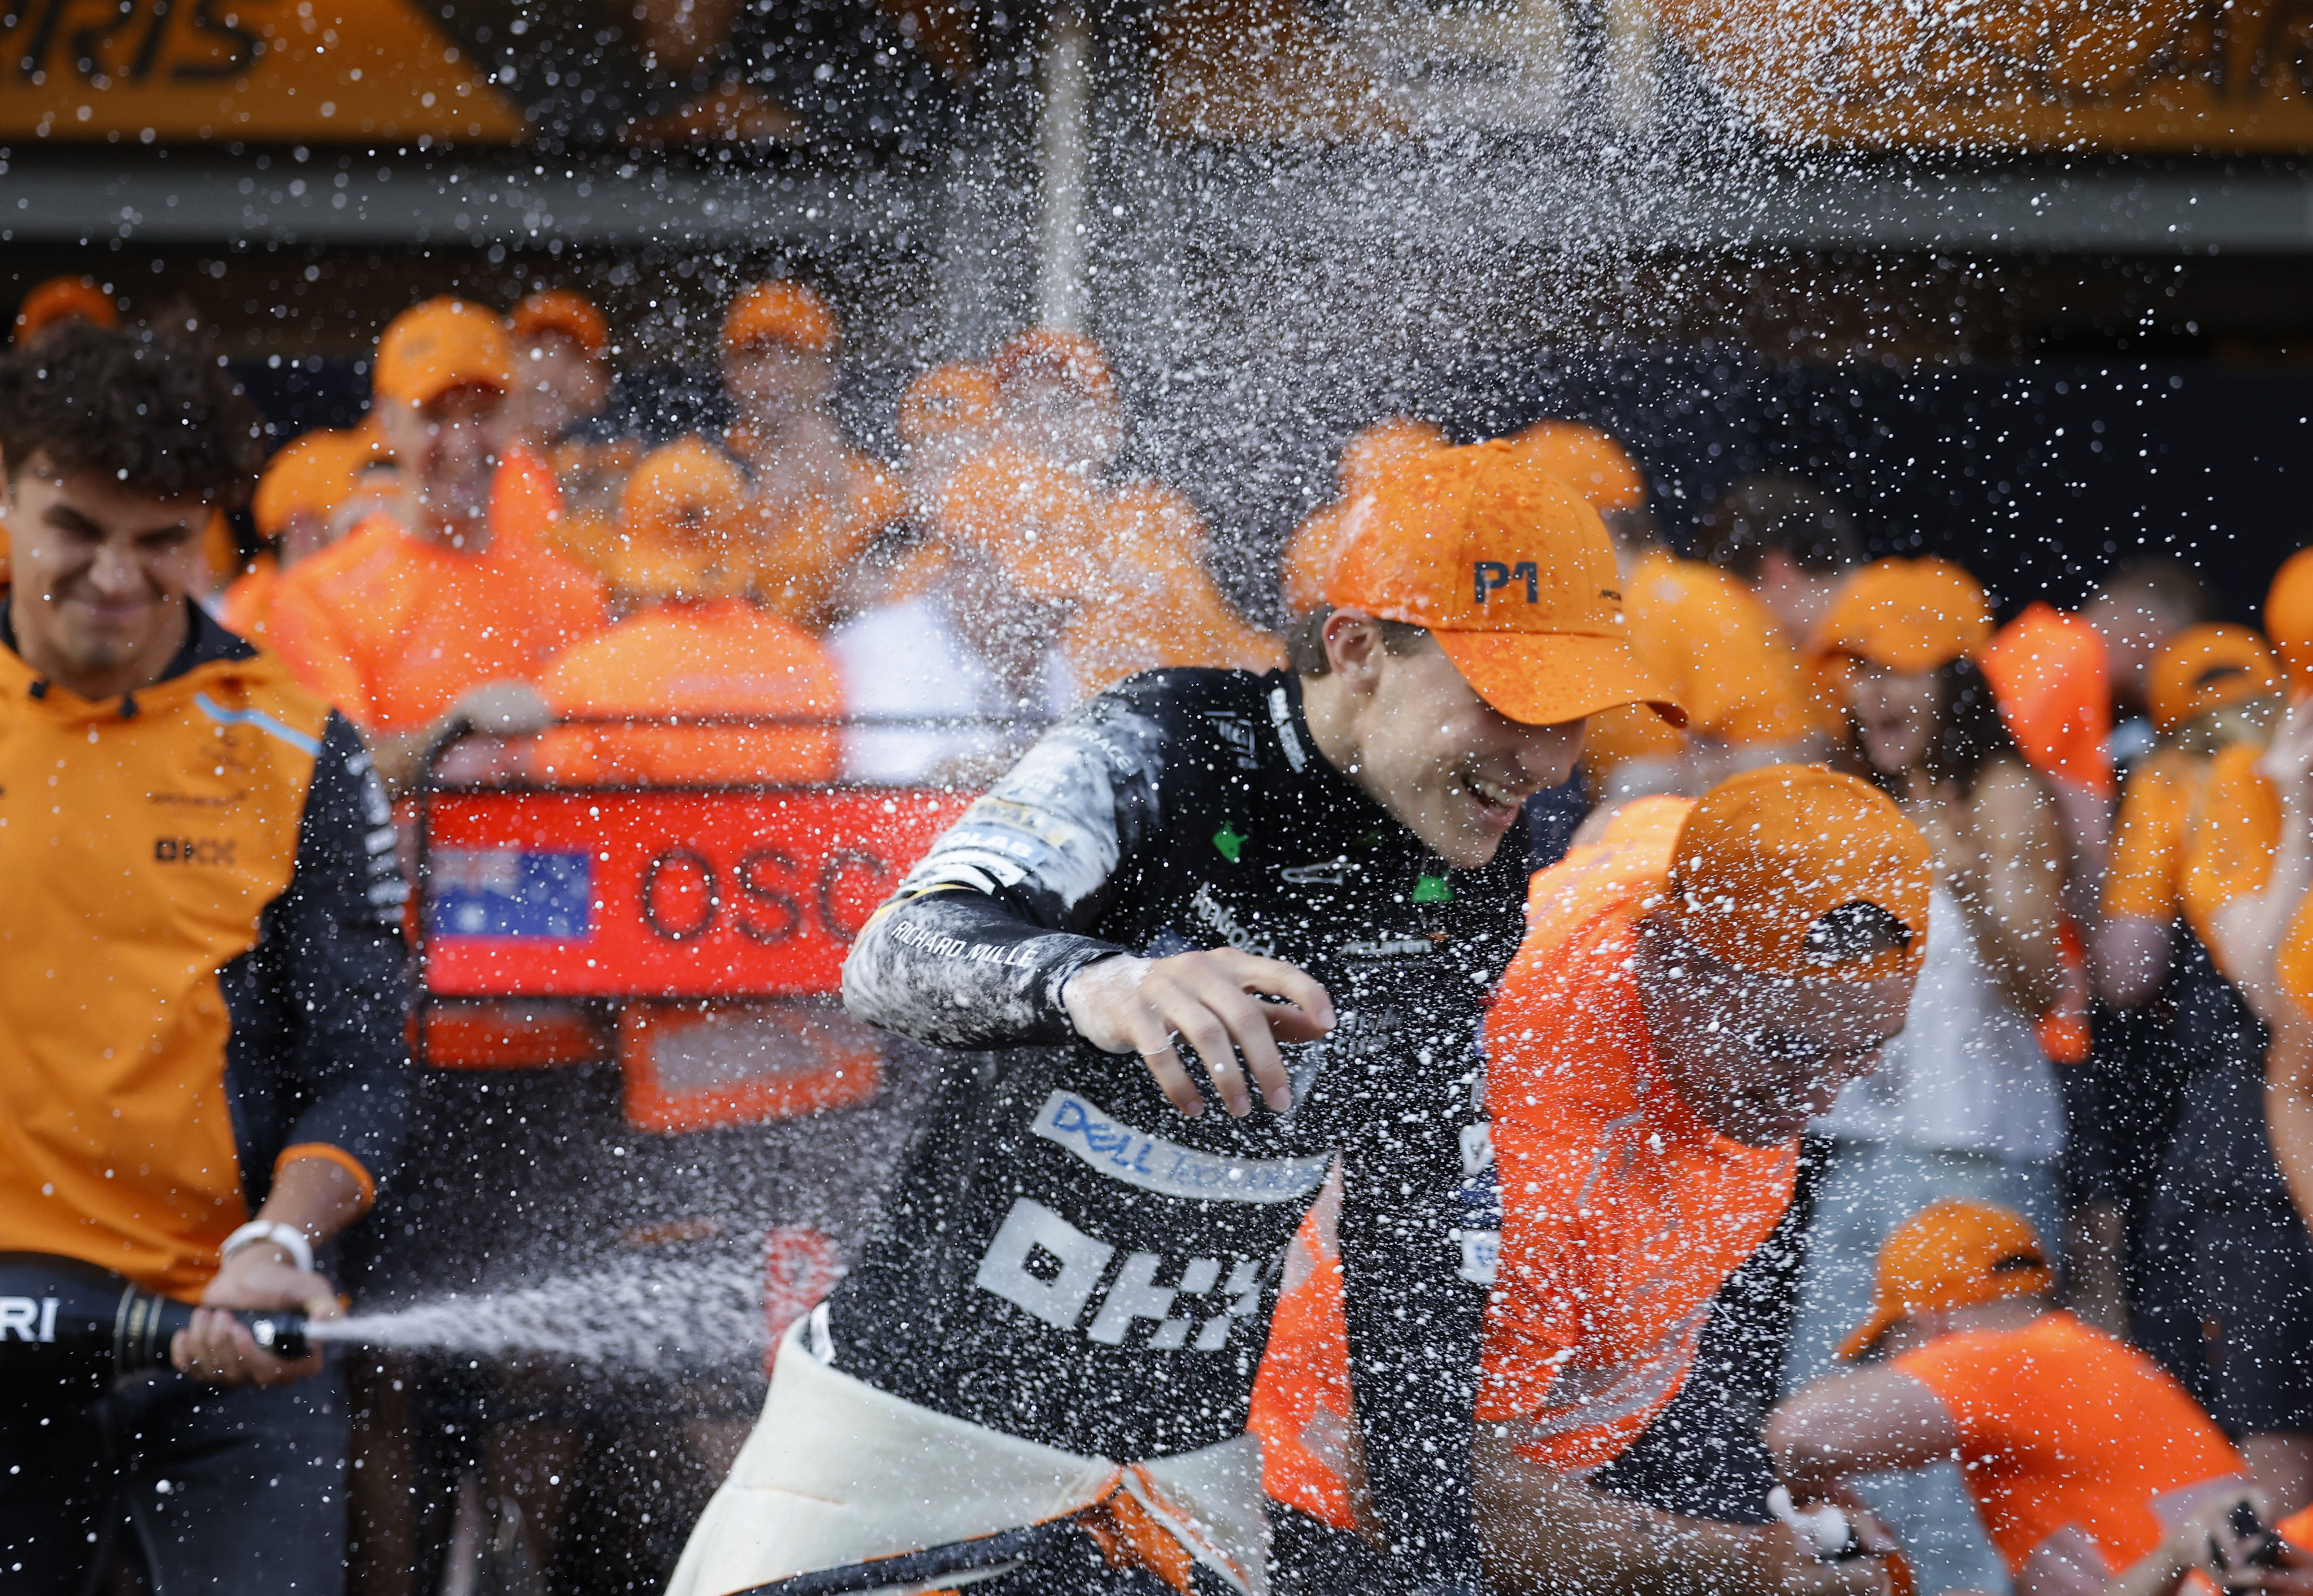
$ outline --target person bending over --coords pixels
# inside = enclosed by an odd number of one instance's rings
[[[1052,1529],[991,1577],[911,1565],[914,1574],[1001,1592],[1266,1590],[1266,1525],[1246,1407],[1286,1247],[1338,1153],[1350,1346],[1392,1590],[1475,1592],[1482,1580],[1466,1469],[1482,1289],[1463,1276],[1458,1226],[1464,1136],[1474,1135],[1479,1009],[1517,943],[1526,870],[1519,804],[1571,768],[1587,714],[1654,696],[1629,658],[1605,529],[1574,492],[1491,443],[1426,456],[1385,484],[1289,671],[1159,671],[1102,694],[1042,741],[936,846],[861,934],[844,969],[853,1014],[954,1052],[866,1253],[829,1301],[783,1343],[761,1423],[685,1550],[673,1596],[694,1596],[1042,1524]]]
[[[1535,923],[1488,1020],[1488,1096],[1501,1201],[1501,1248],[1488,1320],[1474,1467],[1480,1520],[1498,1589],[1872,1592],[1892,1589],[1880,1562],[1824,1563],[1786,1527],[1712,1522],[1700,1500],[1662,1513],[1601,1489],[1601,1473],[1645,1439],[1688,1380],[1714,1296],[1777,1226],[1791,1197],[1802,1128],[1903,1030],[1927,942],[1930,865],[1926,841],[1890,801],[1859,780],[1811,767],[1771,767],[1723,782],[1693,807],[1663,866],[1553,946],[1547,911]]]
[[[1881,1592],[1888,1587],[1878,1562],[1827,1563],[1786,1526],[1728,1523],[1732,1500],[1717,1480],[1688,1478],[1667,1493],[1626,1479],[1617,1466],[1666,1447],[1717,1295],[1781,1222],[1792,1196],[1799,1127],[1901,1027],[1923,947],[1930,866],[1924,840],[1887,799],[1860,781],[1812,767],[1776,767],[1731,778],[1696,802],[1655,796],[1624,807],[1603,840],[1534,878],[1525,939],[1487,1019],[1490,1144],[1473,1145],[1466,1205],[1480,1219],[1463,1229],[1467,1267],[1491,1285],[1474,1486],[1497,1590]],[[1287,1590],[1311,1592],[1362,1589],[1359,1539],[1371,1539],[1340,1324],[1337,1255],[1320,1237],[1279,1316],[1254,1396],[1253,1427],[1261,1434]],[[1755,1513],[1763,1521],[1767,1469],[1751,1432]]]
[[[1961,1458],[1968,1493],[2020,1596],[2172,1596],[2200,1568],[2223,1587],[2313,1591],[2313,1558],[2287,1548],[2275,1566],[2244,1565],[2233,1508],[2241,1502],[2270,1521],[2241,1456],[2190,1397],[2149,1357],[2055,1307],[2055,1275],[2031,1225],[2011,1209],[1951,1198],[1930,1206],[1893,1232],[1879,1255],[1877,1300],[1869,1316],[1841,1346],[1843,1360],[1881,1359],[1878,1365],[1821,1378],[1786,1399],[1770,1417],[1765,1435],[1796,1518],[1840,1503],[1843,1480]],[[1837,1537],[1835,1515],[1825,1515],[1824,1530]]]

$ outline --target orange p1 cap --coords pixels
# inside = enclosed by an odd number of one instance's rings
[[[1532,466],[1570,485],[1603,513],[1641,508],[1648,497],[1643,474],[1624,449],[1608,434],[1581,423],[1546,419],[1532,425],[1512,439]]]
[[[1926,839],[1890,798],[1866,782],[1818,766],[1784,765],[1746,771],[1716,785],[1696,803],[1679,830],[1660,905],[1684,938],[1728,966],[1759,975],[1855,981],[1917,975],[1926,951],[1932,865]]]
[[[2147,706],[2157,730],[2164,734],[2203,714],[2226,706],[2282,690],[2281,674],[2273,653],[2262,637],[2249,628],[2231,624],[2203,624],[2185,629],[2163,649],[2151,666],[2147,687]]]
[[[1874,1306],[1869,1318],[1841,1343],[1839,1356],[1849,1361],[1866,1355],[1886,1333],[1914,1311],[1974,1306],[2008,1298],[2045,1294],[2054,1289],[2054,1277],[2034,1227],[2017,1212],[1992,1204],[1946,1198],[1930,1205],[1892,1232],[1880,1248]]]
[[[558,289],[537,292],[524,298],[508,317],[512,337],[517,345],[523,345],[543,331],[558,331],[568,335],[591,355],[600,355],[608,348],[608,323],[600,310],[588,299],[574,292]]]
[[[504,392],[511,386],[512,357],[506,325],[498,315],[474,303],[446,296],[424,302],[396,317],[381,335],[372,376],[373,394],[381,399],[420,406],[455,388],[478,385]]]
[[[780,278],[753,285],[735,297],[727,310],[721,331],[721,344],[726,352],[762,341],[808,353],[832,356],[840,343],[840,328],[833,312],[817,293],[800,284]]]
[[[939,438],[992,426],[997,417],[998,393],[995,379],[984,366],[961,362],[952,362],[931,367],[910,381],[901,393],[897,410],[897,431],[902,443],[911,447]]]
[[[2279,655],[2293,692],[2301,693],[2313,688],[2313,548],[2294,553],[2281,567],[2269,589],[2263,613],[2263,630]]]
[[[1512,443],[1498,441],[1436,450],[1400,464],[1350,508],[1324,594],[1330,605],[1426,627],[1475,690],[1503,715],[1531,725],[1566,723],[1624,703],[1647,702],[1676,724],[1684,715],[1643,671],[1632,653],[1612,546],[1596,511],[1568,485],[1527,465]]]
[[[743,546],[743,523],[747,508],[744,479],[728,459],[697,436],[688,436],[650,452],[638,465],[620,493],[620,522],[623,537],[604,561],[604,579],[613,588],[631,594],[695,599],[734,597],[745,593],[753,577],[754,551]]]
[[[1864,660],[1907,674],[1933,670],[1960,659],[1979,657],[1993,636],[1990,603],[1981,584],[1960,566],[1934,557],[1914,559],[1895,557],[1880,560],[1854,574],[1836,594],[1809,650],[1816,655],[1840,655]]]
[[[81,320],[107,329],[118,328],[120,320],[118,304],[92,278],[84,276],[55,277],[42,282],[28,291],[21,301],[13,328],[13,340],[19,345],[46,327],[66,320]]]
[[[268,539],[279,537],[292,516],[303,513],[330,516],[356,492],[357,475],[378,456],[370,437],[357,432],[326,430],[310,431],[291,441],[271,457],[259,477],[250,507],[258,531]]]

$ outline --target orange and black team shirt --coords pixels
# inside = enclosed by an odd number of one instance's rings
[[[92,703],[43,679],[19,655],[6,609],[0,606],[0,1249],[81,1258],[179,1300],[194,1301],[217,1270],[220,1243],[260,1206],[279,1166],[303,1157],[339,1163],[371,1195],[398,1147],[406,1101],[407,958],[398,928],[405,888],[396,871],[391,814],[361,741],[347,721],[292,682],[285,666],[190,608],[189,637],[160,682],[123,697]]]

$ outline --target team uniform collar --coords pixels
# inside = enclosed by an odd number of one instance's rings
[[[215,622],[199,604],[185,600],[189,618],[186,637],[156,681],[102,703],[117,703],[121,719],[133,718],[137,712],[136,695],[187,675],[204,665],[221,661],[240,661],[256,658],[258,649]],[[70,697],[68,690],[55,688],[48,678],[35,671],[22,656],[13,626],[13,601],[0,601],[0,645],[24,679],[24,690],[34,699],[47,699],[53,692]]]

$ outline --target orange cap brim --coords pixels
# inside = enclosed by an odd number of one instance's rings
[[[1639,666],[1627,644],[1618,638],[1565,633],[1437,631],[1432,633],[1449,659],[1487,703],[1509,719],[1528,724],[1559,724],[1623,705],[1645,702],[1673,726],[1684,726],[1687,715]]]

